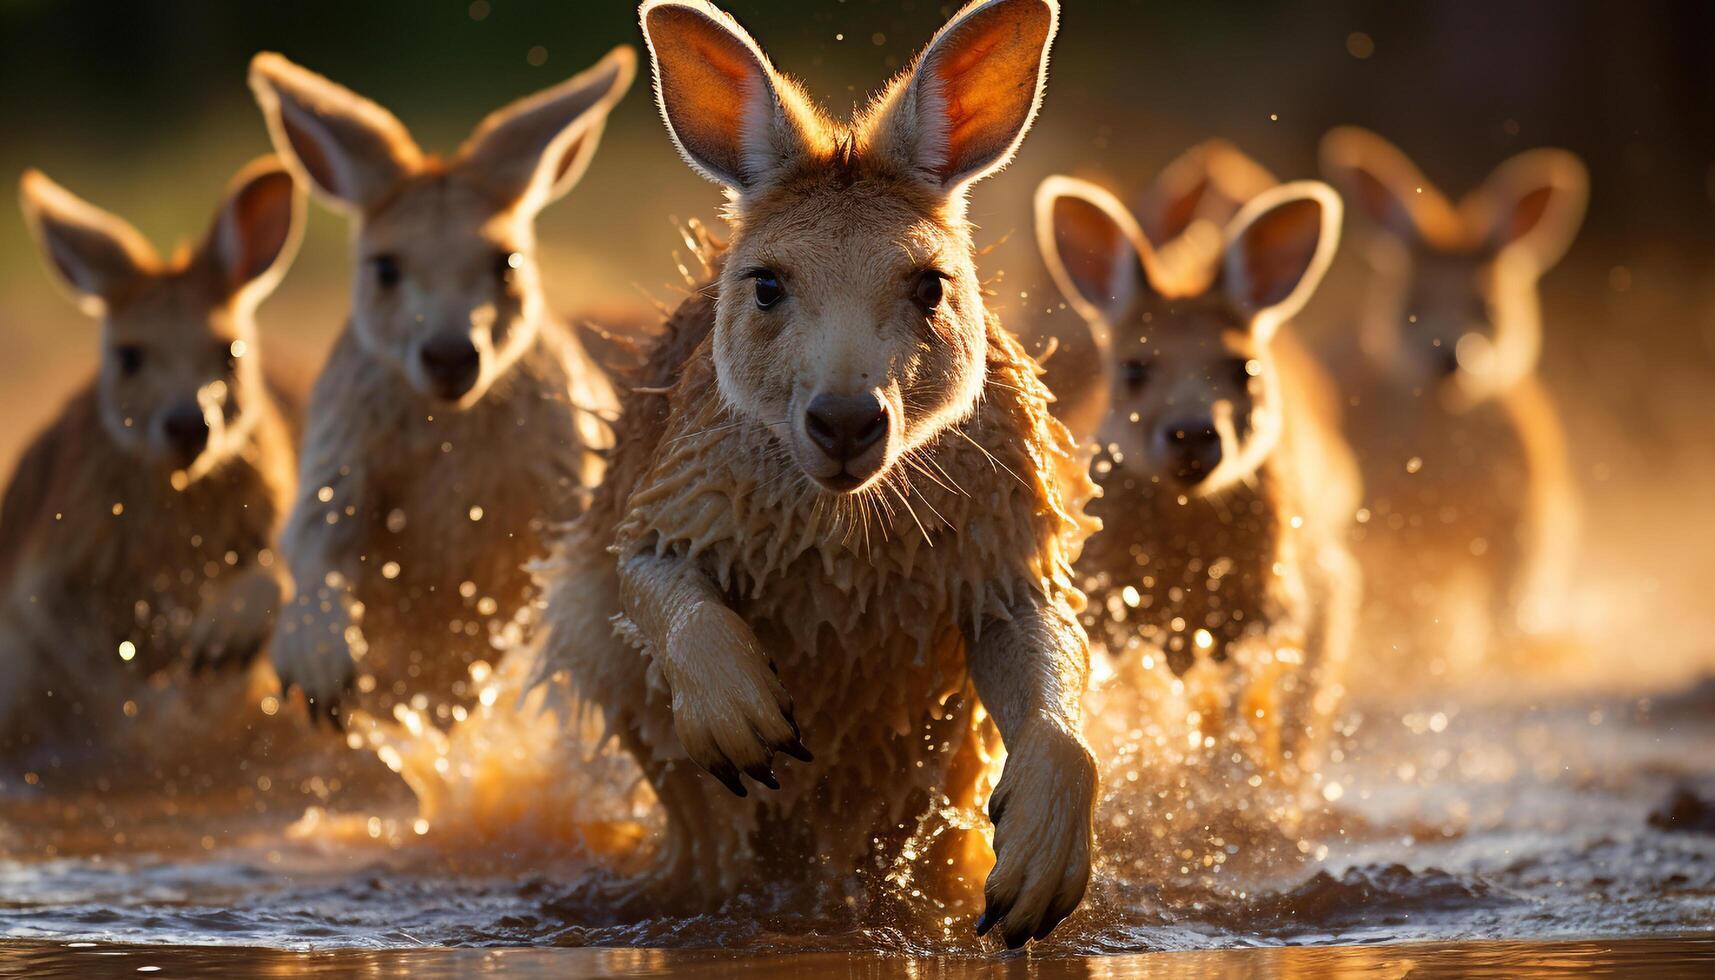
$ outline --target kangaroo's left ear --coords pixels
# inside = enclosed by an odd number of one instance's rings
[[[1059,9],[1056,0],[977,0],[960,10],[926,47],[912,70],[884,96],[869,127],[871,145],[950,194],[1005,166],[1012,158],[1036,115],[1046,81],[1049,51],[1057,29]]]
[[[1545,148],[1524,152],[1502,163],[1483,185],[1460,205],[1468,226],[1494,251],[1523,256],[1539,275],[1557,263],[1572,243],[1583,219],[1588,198],[1588,173],[1580,160],[1568,151]]]
[[[636,54],[630,46],[618,46],[592,67],[565,82],[508,105],[485,118],[462,147],[457,158],[458,165],[503,199],[520,201],[527,210],[537,210],[568,192],[586,171],[599,142],[608,114],[628,90],[636,75]]]
[[[1329,185],[1314,181],[1299,181],[1278,186],[1251,200],[1229,224],[1221,281],[1230,300],[1251,317],[1253,333],[1259,342],[1266,343],[1280,325],[1301,310],[1319,284],[1333,258],[1339,242],[1342,213],[1341,199]]]
[[[232,180],[210,230],[198,252],[197,260],[211,270],[227,295],[243,294],[257,300],[273,291],[297,251],[304,221],[305,195],[279,158],[271,155],[257,159],[238,172]]]

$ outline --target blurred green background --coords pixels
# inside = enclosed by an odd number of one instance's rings
[[[1508,154],[1538,145],[1561,145],[1582,154],[1593,171],[1592,205],[1582,239],[1544,283],[1549,325],[1544,369],[1572,421],[1581,482],[1612,547],[1592,552],[1610,569],[1644,569],[1655,591],[1673,588],[1661,552],[1683,553],[1687,526],[1715,530],[1709,491],[1715,479],[1715,79],[1715,3],[1668,0],[1620,4],[1598,0],[1357,0],[1196,2],[1067,0],[1044,112],[1014,167],[976,190],[973,210],[1004,314],[1023,328],[1047,306],[1029,227],[1029,193],[1051,171],[1077,171],[1134,190],[1189,143],[1225,135],[1283,177],[1314,176],[1316,138],[1335,123],[1366,124],[1398,142],[1449,193],[1463,194]],[[162,248],[200,234],[231,171],[269,147],[243,78],[252,53],[272,48],[394,109],[428,149],[450,150],[488,110],[578,72],[615,44],[639,42],[632,0],[156,0],[0,0],[0,175],[36,165],[81,195],[130,219]],[[552,299],[565,311],[677,297],[675,218],[713,217],[721,196],[677,160],[643,84],[620,105],[584,183],[541,218]],[[905,63],[956,5],[916,0],[732,0],[726,5],[774,57],[838,112],[857,102]],[[19,447],[93,367],[95,332],[50,285],[14,207],[0,218],[0,465],[8,469]],[[260,313],[271,356],[313,370],[344,313],[348,252],[345,222],[312,205],[309,233],[293,271]],[[1304,326],[1325,339],[1340,336],[1360,269],[1349,248]]]

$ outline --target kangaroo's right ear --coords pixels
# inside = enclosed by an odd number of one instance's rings
[[[794,85],[777,74],[756,42],[729,15],[703,0],[649,0],[641,6],[640,19],[653,64],[656,96],[668,130],[683,157],[698,172],[738,193],[749,192],[809,149],[817,114]]]
[[[252,58],[249,83],[265,116],[275,149],[287,163],[328,205],[338,210],[359,213],[381,200],[406,176],[421,165],[422,155],[406,128],[384,108],[272,52],[261,53]]]
[[[228,296],[241,294],[258,299],[272,291],[295,255],[301,236],[304,213],[304,194],[278,158],[270,155],[257,159],[238,172],[231,181],[208,236],[198,254],[198,260],[211,270]]]
[[[1323,137],[1320,149],[1322,175],[1342,193],[1352,207],[1402,240],[1446,247],[1463,243],[1463,224],[1449,201],[1396,146],[1371,131],[1350,126],[1334,128]]]
[[[97,316],[111,300],[133,286],[158,264],[158,257],[147,241],[128,222],[80,199],[33,168],[23,174],[20,184],[20,199],[25,221],[49,263],[80,308]]]
[[[1057,175],[1045,179],[1035,194],[1035,221],[1037,238],[1042,257],[1060,291],[1086,320],[1110,325],[1127,312],[1145,287],[1147,265],[1153,261],[1153,253],[1135,219],[1112,193],[1088,181]]]

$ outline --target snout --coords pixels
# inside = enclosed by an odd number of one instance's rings
[[[1156,438],[1164,458],[1168,460],[1171,474],[1184,486],[1192,486],[1202,481],[1221,463],[1223,453],[1221,437],[1211,418],[1188,418],[1170,421],[1158,431]]]
[[[887,403],[873,391],[852,395],[820,394],[813,398],[806,409],[802,424],[804,434],[821,458],[811,475],[828,488],[848,492],[863,486],[882,469],[891,419]]]
[[[1438,380],[1444,380],[1450,378],[1458,373],[1460,366],[1457,350],[1454,344],[1444,342],[1431,351],[1431,366]]]
[[[420,347],[418,355],[424,375],[437,396],[448,401],[458,401],[474,387],[481,371],[481,354],[469,336],[464,334],[447,334],[432,338]]]
[[[161,418],[160,424],[163,441],[174,463],[181,469],[187,468],[199,458],[207,447],[210,436],[210,429],[202,407],[194,401],[186,401],[173,406]]]

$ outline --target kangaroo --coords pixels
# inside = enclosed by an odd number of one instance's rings
[[[1051,417],[1035,365],[984,306],[965,209],[968,186],[1010,161],[1036,114],[1059,12],[1054,0],[982,0],[960,9],[907,70],[846,125],[829,119],[730,16],[701,0],[651,0],[640,7],[666,127],[691,168],[726,188],[733,232],[706,287],[679,306],[625,401],[614,459],[590,509],[561,545],[547,613],[547,656],[640,764],[668,819],[660,877],[708,902],[753,886],[811,879],[833,888],[913,859],[904,827],[975,800],[991,722],[1009,754],[989,804],[996,856],[977,933],[996,928],[1011,947],[1042,937],[1079,904],[1087,883],[1096,772],[1079,717],[1089,660],[1069,567],[1089,526],[1080,509],[1091,488],[1067,431]],[[804,763],[774,772],[776,751]],[[772,792],[750,796],[744,776]],[[919,858],[934,874],[950,863]]]
[[[298,245],[304,205],[289,174],[270,156],[239,171],[201,244],[164,260],[129,223],[74,196],[38,171],[26,171],[20,184],[23,214],[51,270],[81,309],[102,322],[100,369],[23,453],[0,504],[0,737],[21,753],[39,747],[95,749],[130,716],[156,723],[151,707],[170,672],[188,665],[248,666],[269,635],[281,591],[270,547],[292,493],[294,460],[291,429],[262,369],[253,311],[279,282]]]
[[[1242,204],[1280,182],[1269,172],[1226,140],[1210,139],[1193,146],[1169,163],[1134,199],[1134,214],[1148,242],[1167,243],[1179,239],[1194,223],[1207,223],[1205,228],[1184,239],[1192,242],[1220,232]],[[1052,338],[1051,356],[1045,357],[1043,381],[1055,395],[1054,412],[1082,442],[1099,428],[1107,408],[1105,374],[1096,333],[1077,313],[1063,306],[1039,319],[1033,335],[1044,340]]]
[[[1243,664],[1242,717],[1255,733],[1259,761],[1291,779],[1305,771],[1335,702],[1357,612],[1358,579],[1346,542],[1358,504],[1356,465],[1340,436],[1326,379],[1286,325],[1314,292],[1338,245],[1342,203],[1330,187],[1310,181],[1280,185],[1249,199],[1211,203],[1204,181],[1185,181],[1185,159],[1152,194],[1168,199],[1174,186],[1199,199],[1203,215],[1154,225],[1179,235],[1157,247],[1117,197],[1089,181],[1051,176],[1036,192],[1036,227],[1042,255],[1061,292],[1092,328],[1105,366],[1106,411],[1098,432],[1094,473],[1103,493],[1090,511],[1103,522],[1076,567],[1093,599],[1084,623],[1134,669],[1162,663],[1182,676],[1201,658]],[[1198,209],[1181,199],[1155,213],[1192,215]],[[1203,722],[1207,728],[1220,705],[1208,705]]]
[[[1373,616],[1377,642],[1422,654],[1432,673],[1482,662],[1491,639],[1527,644],[1546,638],[1576,547],[1577,513],[1563,431],[1552,398],[1535,373],[1542,337],[1538,280],[1569,249],[1587,201],[1587,172],[1573,155],[1553,148],[1527,151],[1503,163],[1482,186],[1454,207],[1397,148],[1364,129],[1340,128],[1328,133],[1321,146],[1324,173],[1374,226],[1366,254],[1373,270],[1360,328],[1362,364],[1353,374],[1358,410],[1350,413],[1351,437],[1364,459],[1371,514],[1357,546],[1378,587]],[[1402,636],[1400,622],[1419,626]]]
[[[313,717],[332,721],[348,686],[355,686],[360,706],[383,712],[420,694],[434,723],[449,724],[474,694],[468,667],[510,643],[533,598],[526,563],[545,554],[547,529],[576,515],[599,474],[615,400],[609,383],[571,329],[551,316],[542,290],[533,223],[538,212],[574,186],[590,164],[608,114],[635,77],[635,54],[621,46],[584,73],[491,114],[450,160],[425,155],[387,110],[272,53],[259,54],[249,77],[274,143],[295,174],[329,207],[353,218],[357,243],[351,316],[313,390],[298,496],[281,541],[296,593],[276,628],[272,652],[284,688],[300,688]]]

